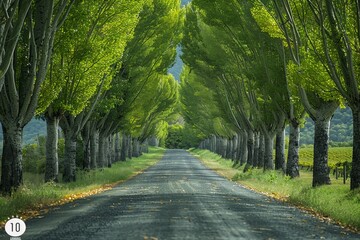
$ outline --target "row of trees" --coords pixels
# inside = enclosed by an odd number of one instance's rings
[[[266,169],[282,169],[293,178],[299,176],[298,157],[300,127],[307,113],[315,123],[313,186],[330,184],[328,158],[329,123],[334,111],[341,105],[347,104],[352,110],[354,127],[353,138],[353,154],[350,189],[360,188],[360,174],[359,89],[357,76],[359,72],[358,65],[360,22],[359,4],[347,1],[287,0],[230,0],[225,3],[220,0],[209,1],[203,0],[193,0],[191,5],[187,9],[184,34],[182,45],[184,53],[182,58],[186,65],[182,77],[182,102],[186,121],[201,130],[204,136],[209,136],[201,145],[247,165],[245,170],[253,166],[260,166]],[[284,156],[284,128],[288,124],[290,128],[288,155],[287,162]],[[276,135],[276,153],[274,164],[272,152]],[[208,119],[215,119],[211,123]]]
[[[4,194],[9,194],[22,183],[22,158],[21,147],[22,129],[36,114],[45,117],[47,125],[45,181],[58,181],[58,128],[61,127],[65,140],[65,147],[63,180],[67,182],[76,180],[76,145],[78,140],[82,140],[84,152],[84,168],[92,168],[110,166],[112,162],[107,159],[109,146],[114,146],[115,136],[121,131],[124,150],[121,159],[126,158],[126,147],[134,146],[134,156],[141,154],[139,145],[151,136],[163,135],[166,118],[171,115],[178,98],[177,84],[173,77],[167,74],[168,67],[173,64],[176,53],[176,47],[180,40],[183,18],[180,1],[153,0],[128,0],[124,1],[92,0],[87,1],[67,0],[30,0],[24,1],[10,0],[1,2],[1,55],[0,121],[3,127],[4,137],[0,191]]]

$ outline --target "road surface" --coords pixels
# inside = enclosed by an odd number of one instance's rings
[[[206,167],[184,150],[168,150],[162,160],[156,165],[150,168],[142,174],[106,192],[70,203],[53,210],[41,218],[26,221],[27,229],[21,239],[42,239],[46,240],[57,239],[88,239],[157,239],[161,240],[182,239],[286,239],[360,239],[360,234],[355,234],[347,231],[338,226],[323,222],[310,215],[284,203],[279,202],[265,196],[253,192],[225,179]],[[10,239],[5,233],[1,233],[0,239]]]

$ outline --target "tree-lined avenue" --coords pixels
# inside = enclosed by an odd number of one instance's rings
[[[292,207],[246,189],[235,183],[228,181],[203,165],[199,161],[184,150],[167,150],[166,154],[158,164],[150,168],[142,174],[104,193],[74,202],[55,209],[41,218],[34,219],[27,221],[27,230],[21,239],[321,239],[358,239],[360,236],[347,231],[338,226],[323,222],[310,215]],[[8,239],[4,235],[0,235],[0,239]]]

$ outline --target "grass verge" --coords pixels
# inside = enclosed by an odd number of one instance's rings
[[[159,161],[164,153],[164,149],[158,148],[150,148],[148,153],[143,154],[141,157],[124,162],[118,162],[113,164],[111,168],[107,168],[100,170],[94,170],[87,172],[79,171],[77,175],[77,181],[70,183],[43,183],[43,176],[31,174],[24,174],[24,185],[10,197],[0,197],[0,227],[4,227],[5,222],[7,218],[16,215],[25,219],[47,212],[50,207],[59,205],[70,202],[76,199],[81,198],[107,190],[120,183],[133,177]]]
[[[332,178],[332,184],[315,188],[311,188],[312,176],[312,172],[306,171],[301,171],[301,178],[291,179],[280,172],[276,171],[264,171],[260,169],[253,169],[243,174],[243,167],[234,167],[231,161],[222,158],[218,155],[207,150],[191,149],[190,152],[201,160],[208,167],[216,171],[221,175],[230,180],[238,182],[244,186],[256,191],[278,199],[284,201],[288,202],[311,212],[324,220],[334,221],[355,231],[360,231],[360,190],[354,191],[349,191],[349,184],[342,184],[342,181]]]

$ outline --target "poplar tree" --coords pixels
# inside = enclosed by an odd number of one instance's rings
[[[28,11],[24,20],[20,20],[18,27],[24,22],[21,30],[11,29],[8,35],[1,36],[3,41],[7,40],[6,37],[16,33],[17,30],[22,38],[14,38],[4,44],[9,44],[15,40],[14,46],[5,51],[14,51],[15,53],[10,59],[7,70],[4,76],[4,85],[0,93],[0,120],[2,124],[4,137],[2,160],[2,168],[0,191],[5,194],[10,194],[12,190],[16,190],[22,182],[22,155],[21,148],[23,127],[33,118],[38,101],[41,86],[46,77],[48,67],[51,57],[55,35],[65,20],[73,1],[69,0],[51,1],[51,0],[31,1],[30,7],[29,5],[29,1],[14,1],[13,11],[17,10],[17,4],[20,3],[20,15],[25,14],[23,7],[29,6]],[[17,25],[11,26],[13,22],[10,19],[10,24],[6,26],[11,28]],[[1,64],[5,63],[5,59]],[[6,71],[5,67],[2,71]]]
[[[76,144],[78,136],[90,117],[96,104],[98,96],[110,86],[112,78],[116,70],[118,61],[122,56],[127,42],[132,38],[134,29],[138,21],[138,15],[142,8],[144,1],[129,0],[125,1],[105,1],[92,0],[76,2],[61,30],[55,46],[55,51],[48,79],[43,88],[42,108],[46,108],[45,114],[48,124],[47,167],[46,181],[57,180],[57,169],[56,144],[56,124],[59,123],[64,133],[65,141],[65,152],[63,181],[68,182],[76,180],[75,170]],[[77,24],[82,21],[81,25]]]

